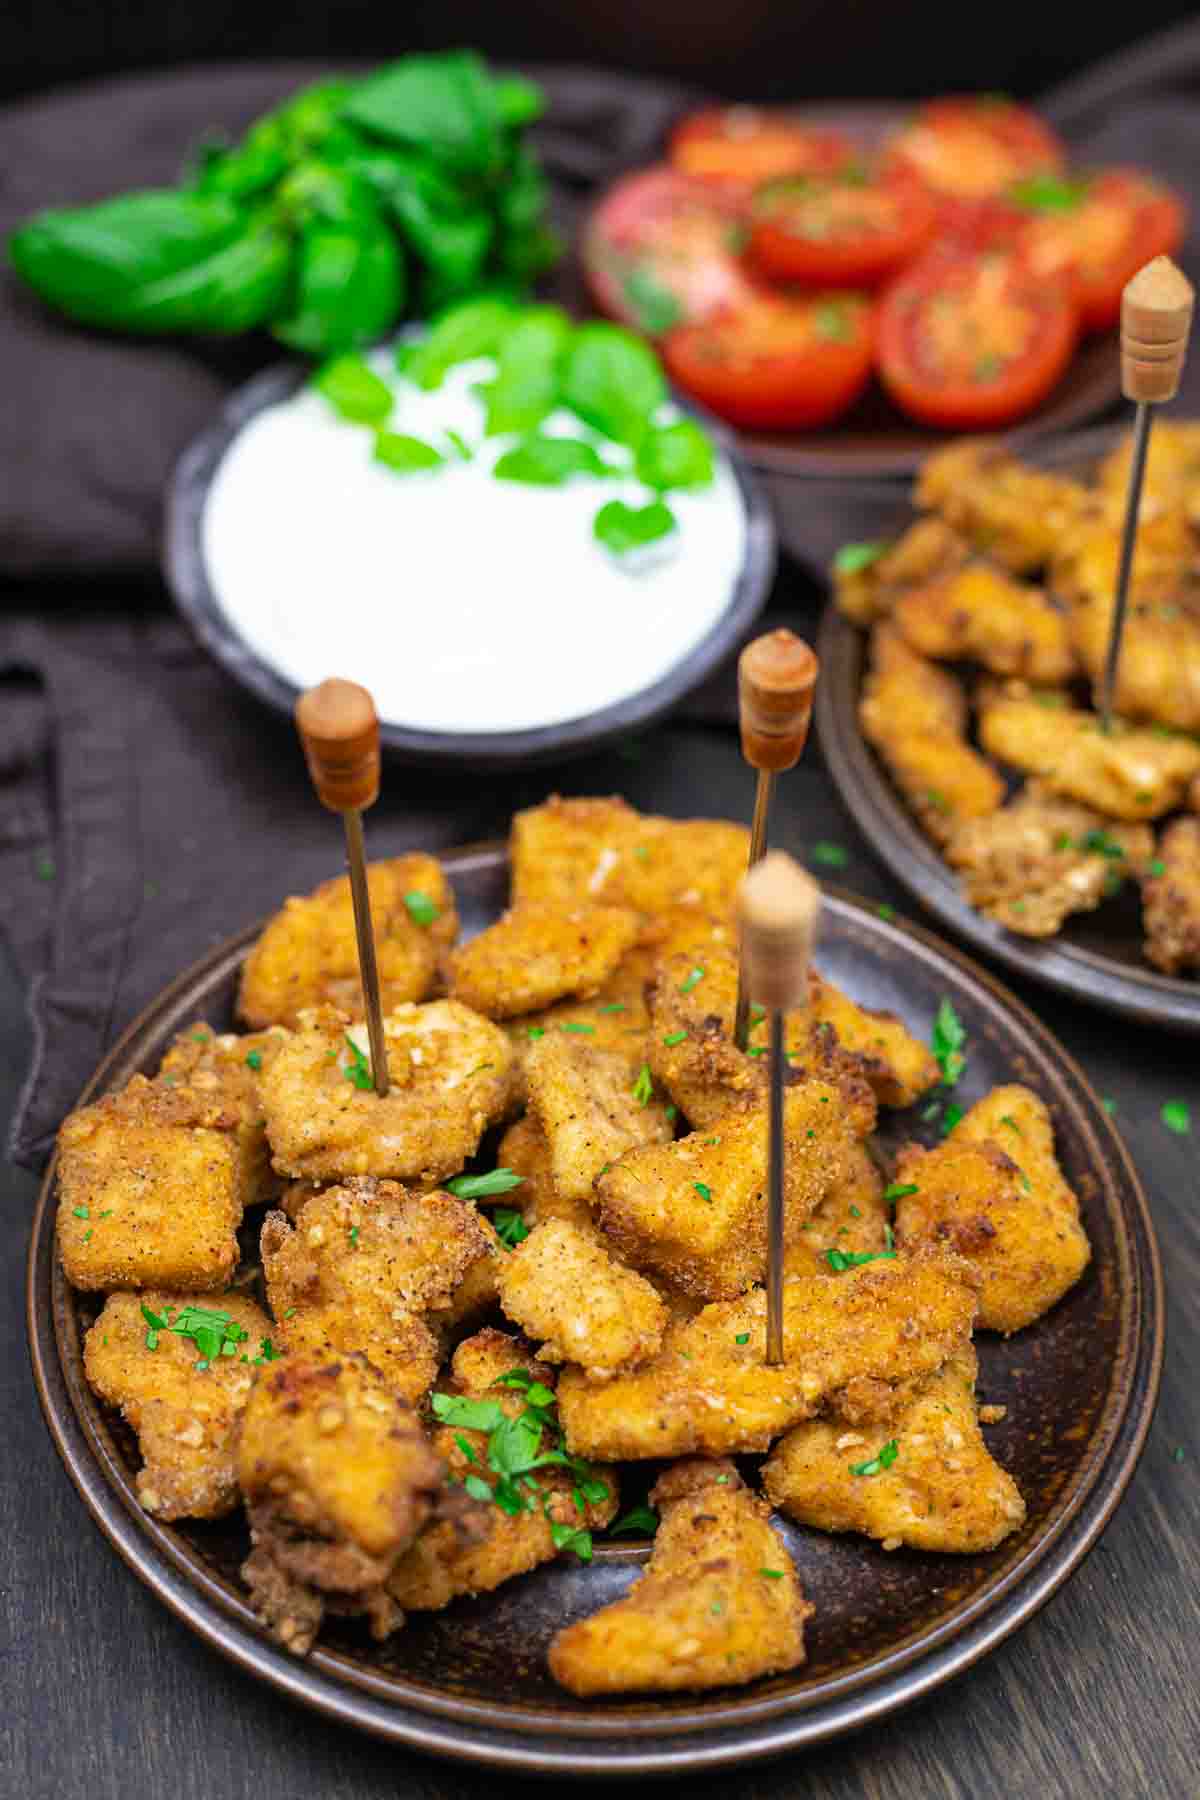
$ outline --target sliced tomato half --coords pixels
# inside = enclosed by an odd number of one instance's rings
[[[670,163],[682,173],[703,181],[748,190],[778,177],[827,170],[852,157],[851,141],[842,133],[829,129],[811,127],[781,111],[743,105],[703,110],[686,116],[674,129],[669,144]]]
[[[739,257],[745,234],[740,208],[728,198],[662,164],[622,178],[607,192],[585,226],[581,247],[583,270],[593,298],[601,311],[651,337],[745,302],[752,288]]]
[[[954,430],[992,429],[1009,423],[1032,411],[1056,385],[1069,363],[1078,336],[1078,310],[1070,283],[1061,276],[1037,276],[1020,257],[1000,251],[972,253],[934,251],[899,278],[882,297],[878,325],[878,367],[883,384],[902,411],[927,424]]]
[[[1066,165],[1065,151],[1058,137],[1032,111],[1000,96],[976,95],[941,98],[924,104],[890,141],[889,155],[910,165],[937,193],[954,200],[971,200],[1002,193],[1014,183],[1041,172],[1057,172]]]
[[[1187,209],[1178,194],[1135,169],[1114,168],[1073,179],[1038,176],[1017,185],[1010,197],[1022,220],[1017,242],[1020,251],[1036,274],[1066,274],[1074,285],[1084,330],[1107,329],[1119,320],[1122,289],[1137,271],[1156,256],[1176,252],[1186,235]]]
[[[681,328],[668,335],[661,346],[664,363],[676,383],[715,413],[737,426],[754,429],[799,429],[828,423],[847,411],[870,378],[873,349],[873,308],[865,295],[834,293],[793,299],[760,295],[739,310],[705,323]]]
[[[872,162],[852,161],[829,173],[785,178],[759,189],[752,203],[750,249],[751,261],[770,279],[825,287],[876,286],[915,259],[929,244],[938,225],[938,203],[923,181],[900,162],[885,166]]]

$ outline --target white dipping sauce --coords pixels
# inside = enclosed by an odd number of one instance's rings
[[[591,534],[596,510],[612,497],[640,506],[654,497],[635,480],[579,477],[556,489],[494,479],[490,468],[515,438],[483,438],[483,409],[471,387],[495,373],[489,358],[459,366],[430,394],[400,377],[387,354],[372,362],[398,396],[386,429],[420,437],[449,453],[445,464],[429,472],[400,475],[372,461],[373,431],[340,418],[322,395],[310,388],[260,413],[241,430],[218,467],[205,507],[201,539],[211,588],[234,629],[262,659],[302,689],[335,674],[371,688],[381,719],[428,731],[498,732],[568,722],[628,697],[660,679],[707,633],[727,607],[745,556],[747,523],[740,490],[724,456],[709,489],[666,496],[680,526],[641,567],[622,568]],[[630,455],[562,411],[541,429],[590,439],[609,463],[629,464]],[[470,463],[457,459],[444,438],[447,428],[457,431],[476,452]]]

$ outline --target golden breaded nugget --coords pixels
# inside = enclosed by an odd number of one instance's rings
[[[1156,818],[1181,804],[1189,782],[1200,772],[1200,744],[1113,719],[1111,732],[1103,732],[1098,715],[1070,707],[1059,694],[1036,695],[1018,683],[987,694],[979,715],[980,739],[986,749],[1003,761],[1041,779],[1046,789],[1119,820],[1131,823]]]
[[[598,1174],[632,1149],[669,1142],[674,1131],[661,1102],[650,1097],[648,1084],[638,1089],[623,1058],[590,1047],[579,1036],[549,1035],[533,1044],[525,1062],[531,1109],[540,1123],[548,1146],[551,1172],[556,1192],[568,1200],[588,1200]]]
[[[764,1491],[772,1504],[805,1525],[832,1532],[861,1532],[895,1549],[902,1544],[918,1550],[970,1554],[993,1549],[1023,1523],[1027,1508],[1014,1481],[990,1454],[980,1431],[975,1393],[977,1361],[973,1347],[967,1344],[915,1390],[890,1425],[854,1429],[836,1417],[802,1423],[780,1440],[763,1470]]]
[[[897,1202],[896,1230],[906,1246],[942,1241],[971,1262],[980,1275],[978,1325],[1009,1334],[1031,1323],[1055,1304],[1078,1280],[1090,1259],[1090,1246],[1080,1220],[1077,1198],[1069,1187],[1055,1158],[1051,1123],[1044,1104],[1029,1089],[1015,1085],[999,1088],[969,1111],[940,1146],[930,1152],[910,1145],[898,1157],[895,1180],[916,1190]]]
[[[966,897],[974,907],[1015,933],[1032,937],[1051,937],[1069,915],[1096,908],[1126,873],[1141,874],[1153,855],[1153,833],[1148,825],[1116,825],[1101,813],[1050,793],[1042,782],[1031,781],[998,813],[963,823],[946,847],[946,859],[961,875]]]
[[[908,1107],[940,1080],[940,1069],[928,1046],[908,1031],[903,1021],[893,1012],[861,1006],[835,986],[814,972],[810,976],[810,1017],[819,1029],[833,1030],[839,1053],[866,1079],[879,1103],[893,1107]]]
[[[252,1034],[217,1033],[200,1020],[176,1036],[158,1069],[158,1081],[186,1090],[239,1115],[237,1129],[245,1177],[246,1204],[269,1197],[279,1185],[271,1170],[260,1088],[261,1069],[274,1057],[286,1033],[278,1027]]]
[[[570,1449],[582,1456],[636,1459],[701,1452],[710,1455],[765,1451],[772,1440],[846,1391],[871,1386],[856,1414],[883,1416],[912,1379],[930,1374],[969,1341],[976,1301],[971,1267],[947,1252],[936,1251],[877,1260],[842,1272],[784,1282],[785,1363],[777,1368],[765,1362],[766,1297],[758,1288],[736,1301],[711,1303],[689,1321],[672,1324],[656,1359],[640,1371],[597,1384],[572,1367],[564,1370],[558,1386],[559,1413]]]
[[[638,936],[638,916],[627,908],[580,903],[567,908],[528,902],[510,909],[500,920],[454,953],[449,964],[452,996],[492,1019],[509,1018],[548,1006],[567,996],[587,997],[596,993]]]
[[[160,1287],[195,1293],[225,1286],[238,1261],[237,1231],[247,1196],[247,1172],[238,1138],[239,1114],[187,1089],[176,1089],[135,1074],[124,1090],[69,1113],[59,1130],[57,1239],[63,1268],[74,1287],[88,1289]]]
[[[477,1328],[482,1318],[492,1311],[498,1300],[497,1274],[505,1248],[491,1222],[484,1214],[476,1212],[475,1221],[486,1242],[486,1249],[471,1262],[455,1286],[448,1304],[431,1308],[426,1315],[429,1326],[437,1333],[454,1337]]]
[[[525,1224],[530,1228],[550,1219],[563,1219],[588,1229],[592,1222],[591,1208],[587,1200],[569,1200],[559,1193],[555,1185],[551,1168],[549,1146],[536,1114],[528,1113],[506,1131],[497,1149],[498,1167],[508,1168],[522,1177],[522,1185],[503,1197],[502,1203],[520,1210]]]
[[[924,458],[913,502],[922,510],[933,510],[979,549],[1019,574],[1044,567],[1052,557],[1062,534],[1093,506],[1089,491],[1076,481],[1022,464],[1001,445],[990,439],[960,439]]]
[[[954,572],[908,590],[895,604],[892,616],[907,642],[920,654],[939,660],[974,660],[999,676],[1020,676],[1036,682],[1055,683],[1067,680],[1078,670],[1069,617],[1042,588],[1018,581],[986,561],[972,561]]]
[[[872,636],[871,664],[859,705],[859,722],[865,739],[872,745],[925,832],[937,843],[944,844],[964,820],[987,816],[1003,804],[1005,785],[992,765],[965,741],[967,699],[954,675],[912,652],[892,626],[878,626]]]
[[[429,1310],[450,1307],[455,1291],[473,1264],[496,1253],[473,1206],[447,1193],[413,1194],[392,1181],[357,1178],[310,1198],[294,1228],[280,1212],[269,1213],[262,1229],[261,1250],[269,1302],[289,1352],[324,1362],[349,1351],[364,1353],[398,1393],[415,1405],[434,1380],[439,1362],[439,1343],[422,1318]]]
[[[715,912],[727,910],[746,867],[749,838],[745,828],[725,821],[672,819],[641,815],[619,798],[564,799],[554,795],[544,805],[515,814],[511,838],[513,903],[538,901],[564,906],[590,901],[626,907],[652,915],[681,904]]]
[[[1161,837],[1156,864],[1150,864],[1151,873],[1142,884],[1146,956],[1155,966],[1170,974],[1200,968],[1200,819],[1184,817],[1171,822]]]
[[[495,1505],[486,1505],[487,1537],[468,1541],[451,1521],[438,1522],[422,1533],[397,1565],[389,1584],[392,1598],[408,1611],[440,1610],[458,1595],[485,1592],[552,1559],[569,1544],[570,1533],[602,1528],[616,1516],[618,1497],[616,1471],[601,1466],[592,1470],[586,1497],[574,1472],[553,1464],[535,1471],[539,1494],[526,1493],[524,1509],[511,1513]],[[451,1365],[452,1380],[443,1390],[458,1397],[491,1402],[509,1419],[519,1418],[528,1408],[525,1393],[517,1388],[495,1385],[507,1375],[519,1370],[547,1390],[554,1390],[555,1371],[536,1359],[523,1341],[495,1329],[483,1331],[459,1346]],[[434,1444],[454,1479],[463,1483],[470,1477],[494,1487],[498,1477],[488,1464],[488,1435],[484,1431],[449,1424],[434,1432]]]
[[[1152,518],[1170,507],[1182,507],[1194,521],[1197,517],[1196,502],[1200,495],[1200,426],[1194,421],[1159,418],[1149,439],[1146,457],[1140,517]],[[1097,473],[1098,487],[1111,504],[1111,515],[1118,524],[1123,517],[1128,488],[1133,442],[1131,433],[1101,460]]]
[[[297,1024],[301,1012],[322,1005],[335,1005],[356,1020],[364,1016],[354,917],[348,875],[321,883],[308,897],[291,897],[266,926],[243,966],[238,1002],[239,1015],[251,1027]],[[438,859],[422,853],[368,864],[368,885],[384,1009],[425,998],[433,985],[438,954],[456,940],[458,923],[453,894]]]
[[[413,1412],[365,1358],[352,1355],[324,1364],[292,1358],[260,1375],[242,1415],[237,1447],[237,1478],[247,1504],[253,1549],[242,1570],[256,1610],[286,1647],[302,1655],[310,1646],[327,1603],[340,1611],[366,1613],[374,1637],[386,1637],[403,1619],[384,1585],[397,1560],[444,1497],[444,1469]]]
[[[784,1271],[786,1278],[829,1274],[828,1250],[836,1249],[853,1254],[883,1251],[887,1246],[887,1227],[890,1221],[890,1208],[883,1202],[884,1181],[866,1146],[860,1145],[853,1151],[847,1176],[836,1183],[802,1227],[801,1232],[785,1252]]]
[[[864,627],[889,616],[899,596],[914,583],[931,581],[960,567],[970,555],[970,545],[939,518],[918,519],[900,538],[888,546],[847,546],[835,557],[832,570],[833,597],[840,613]]]
[[[669,1309],[649,1282],[615,1259],[593,1232],[554,1218],[538,1226],[503,1261],[496,1274],[500,1302],[506,1315],[540,1346],[539,1357],[549,1362],[573,1362],[597,1380],[645,1361],[660,1349]]]
[[[394,1008],[384,1019],[392,1091],[380,1098],[370,1085],[369,1043],[364,1025],[353,1025],[331,1008],[308,1015],[263,1072],[262,1093],[275,1168],[286,1175],[307,1178],[340,1178],[360,1173],[430,1183],[459,1172],[476,1150],[485,1129],[505,1115],[511,1100],[513,1051],[502,1029],[453,1000]]]
[[[661,1508],[661,1521],[646,1570],[624,1597],[559,1631],[549,1649],[553,1678],[575,1695],[696,1690],[744,1684],[760,1677],[799,1667],[805,1659],[804,1626],[814,1609],[805,1599],[789,1553],[769,1522],[769,1507],[743,1485],[732,1465],[694,1463],[668,1470],[653,1490],[652,1501]],[[683,1474],[682,1493],[674,1485],[677,1472]]]
[[[679,1290],[708,1299],[731,1299],[764,1277],[766,1265],[767,1112],[761,1107],[729,1111],[706,1128],[668,1145],[629,1152],[596,1181],[597,1206],[603,1228],[628,1262],[657,1272]],[[860,1136],[854,1102],[862,1109],[862,1096],[826,1082],[806,1081],[789,1088],[784,1101],[785,1158],[785,1242],[794,1244],[806,1219],[852,1167]]]
[[[194,1338],[151,1327],[142,1306],[155,1318],[180,1321],[191,1303],[185,1293],[155,1290],[111,1294],[85,1338],[84,1363],[88,1383],[106,1403],[118,1407],[138,1438],[143,1463],[135,1482],[142,1507],[159,1519],[217,1518],[233,1510],[238,1498],[234,1469],[233,1432],[274,1329],[266,1314],[246,1296],[231,1292],[205,1298],[207,1307],[245,1333],[235,1354],[203,1358]]]

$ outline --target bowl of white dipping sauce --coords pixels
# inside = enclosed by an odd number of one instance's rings
[[[517,440],[485,437],[478,386],[496,366],[484,357],[455,367],[431,393],[404,379],[388,351],[368,358],[398,396],[390,428],[443,444],[449,432],[473,451],[430,470],[400,475],[373,459],[373,433],[346,423],[295,364],[271,369],[238,390],[177,466],[167,499],[166,573],[177,604],[204,645],[235,679],[273,707],[290,712],[298,692],[332,675],[360,682],[374,694],[384,746],[412,761],[492,767],[567,757],[634,730],[667,711],[742,642],[766,600],[775,567],[775,535],[768,509],[728,432],[702,417],[715,449],[714,481],[703,489],[669,493],[679,529],[644,553],[622,560],[597,541],[591,527],[599,503],[613,498],[637,507],[650,497],[632,475],[542,487],[494,477],[491,466]],[[592,438],[610,464],[625,454],[564,411],[544,421],[542,432]],[[669,403],[659,423],[691,410]]]

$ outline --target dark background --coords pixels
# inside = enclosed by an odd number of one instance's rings
[[[199,60],[285,57],[394,56],[408,49],[468,44],[513,61],[576,61],[681,77],[737,98],[917,96],[960,88],[1035,94],[1109,53],[1187,17],[1196,9],[1166,0],[1084,6],[1076,0],[988,0],[975,4],[910,4],[903,0],[534,0],[449,0],[408,6],[391,0],[119,0],[6,0],[0,7],[0,97],[27,94],[55,84]]]

